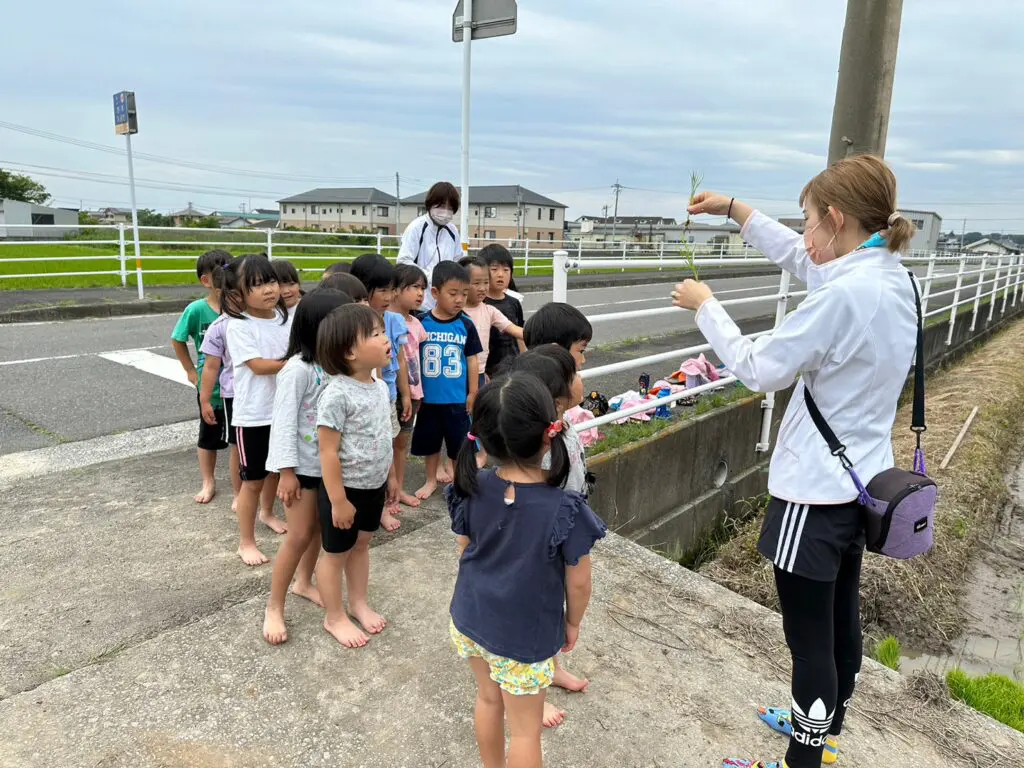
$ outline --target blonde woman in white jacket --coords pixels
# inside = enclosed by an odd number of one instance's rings
[[[869,478],[894,465],[891,436],[898,400],[912,362],[916,341],[917,311],[912,280],[899,258],[916,230],[896,209],[896,179],[887,165],[875,156],[858,156],[837,162],[807,183],[800,198],[806,221],[803,236],[736,199],[706,191],[693,198],[689,213],[728,216],[739,224],[745,240],[807,285],[808,296],[771,335],[747,340],[707,285],[690,279],[675,286],[672,296],[675,306],[696,311],[696,323],[726,367],[749,389],[767,393],[797,384],[782,422],[770,466],[768,485],[771,498],[757,549],[773,563],[787,642],[793,656],[792,709],[761,708],[760,716],[770,727],[791,737],[785,761],[765,765],[804,768],[834,763],[838,756],[838,739],[860,669],[862,645],[859,605],[860,572],[865,536],[857,492],[849,476],[817,430],[805,406],[803,390],[807,386],[825,418],[842,441],[860,476]],[[757,763],[739,760],[725,765],[743,766]]]
[[[397,260],[398,264],[406,263],[415,265],[426,275],[427,283],[421,310],[428,311],[436,304],[430,292],[433,269],[443,261],[457,261],[464,256],[460,233],[452,221],[460,208],[460,192],[451,182],[437,182],[428,191],[424,203],[427,212],[413,220],[404,231]]]

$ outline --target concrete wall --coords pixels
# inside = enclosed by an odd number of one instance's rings
[[[598,480],[590,503],[612,530],[658,550],[681,554],[692,551],[737,505],[766,492],[768,456],[754,452],[762,417],[762,396],[752,396],[693,420],[676,424],[651,438],[593,457],[588,464]],[[1003,314],[1001,295],[991,324],[988,320],[988,307],[983,305],[974,333],[971,329],[971,313],[957,316],[951,345],[946,344],[949,328],[948,320],[925,328],[925,351],[929,369],[958,358],[1007,322],[1024,316],[1024,296]],[[772,433],[773,442],[791,391],[777,394]]]

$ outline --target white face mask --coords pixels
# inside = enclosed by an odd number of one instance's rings
[[[430,209],[430,215],[433,220],[439,227],[443,227],[450,223],[453,218],[453,214],[449,209],[438,206]]]

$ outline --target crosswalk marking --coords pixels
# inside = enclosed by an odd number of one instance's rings
[[[190,383],[180,362],[176,359],[157,354],[146,349],[135,349],[102,353],[97,356],[110,361],[129,366],[148,373],[191,387]]]

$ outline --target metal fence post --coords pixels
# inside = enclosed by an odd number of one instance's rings
[[[993,287],[990,300],[990,307],[988,319],[988,322],[991,323],[994,317],[995,306],[997,302],[997,296],[1001,269],[1003,260],[1001,256],[997,261],[997,264]]]
[[[583,252],[583,245],[582,234],[578,245],[577,262],[577,276],[581,273],[582,262]]]
[[[1010,286],[1012,278],[1015,257],[1010,255],[1007,270],[1006,281],[1006,285],[1004,289],[1003,299],[1003,303],[1000,314],[1005,315],[1010,292]]]
[[[627,241],[623,241],[622,246],[622,256],[623,260],[628,259],[627,250]],[[626,270],[624,265],[621,270],[623,272]]]
[[[530,242],[529,239],[525,239],[524,262],[524,276],[528,275],[529,265]]]
[[[1021,284],[1021,276],[1024,271],[1024,257],[1019,257],[1017,274],[1013,286],[1013,296],[1011,302],[1011,306],[1016,306],[1017,302],[1018,294]]]
[[[273,229],[268,229],[266,233],[266,252],[269,260],[273,260]]]
[[[987,256],[983,256],[981,262],[980,273],[978,277],[978,282],[973,311],[971,327],[970,328],[971,334],[975,331],[981,300],[987,265]]]
[[[929,258],[929,262],[924,281],[922,301],[922,316],[926,316],[931,289],[936,258],[935,254],[931,254]]]
[[[659,241],[659,261],[664,261],[664,240]],[[663,271],[663,267],[659,266],[659,271]]]
[[[382,254],[382,235],[380,231],[377,232],[376,248],[376,252],[378,255]]]
[[[960,293],[962,285],[963,275],[966,262],[966,258],[961,254],[960,256],[956,282],[953,295],[953,300],[951,305],[949,325],[947,337],[946,346],[950,346],[952,343],[956,318],[958,313]]]
[[[762,402],[763,411],[760,438],[755,447],[756,452],[763,453],[767,452],[771,446],[771,428],[775,403],[775,392],[768,392]],[[774,328],[778,328],[782,323],[788,310],[790,282],[790,273],[783,269],[780,279]]]
[[[120,278],[122,287],[126,287],[127,283],[126,253],[125,232],[123,223],[118,223],[119,254]]]
[[[553,253],[553,292],[552,301],[566,303],[567,301],[567,264],[568,252],[564,250],[558,250]]]

